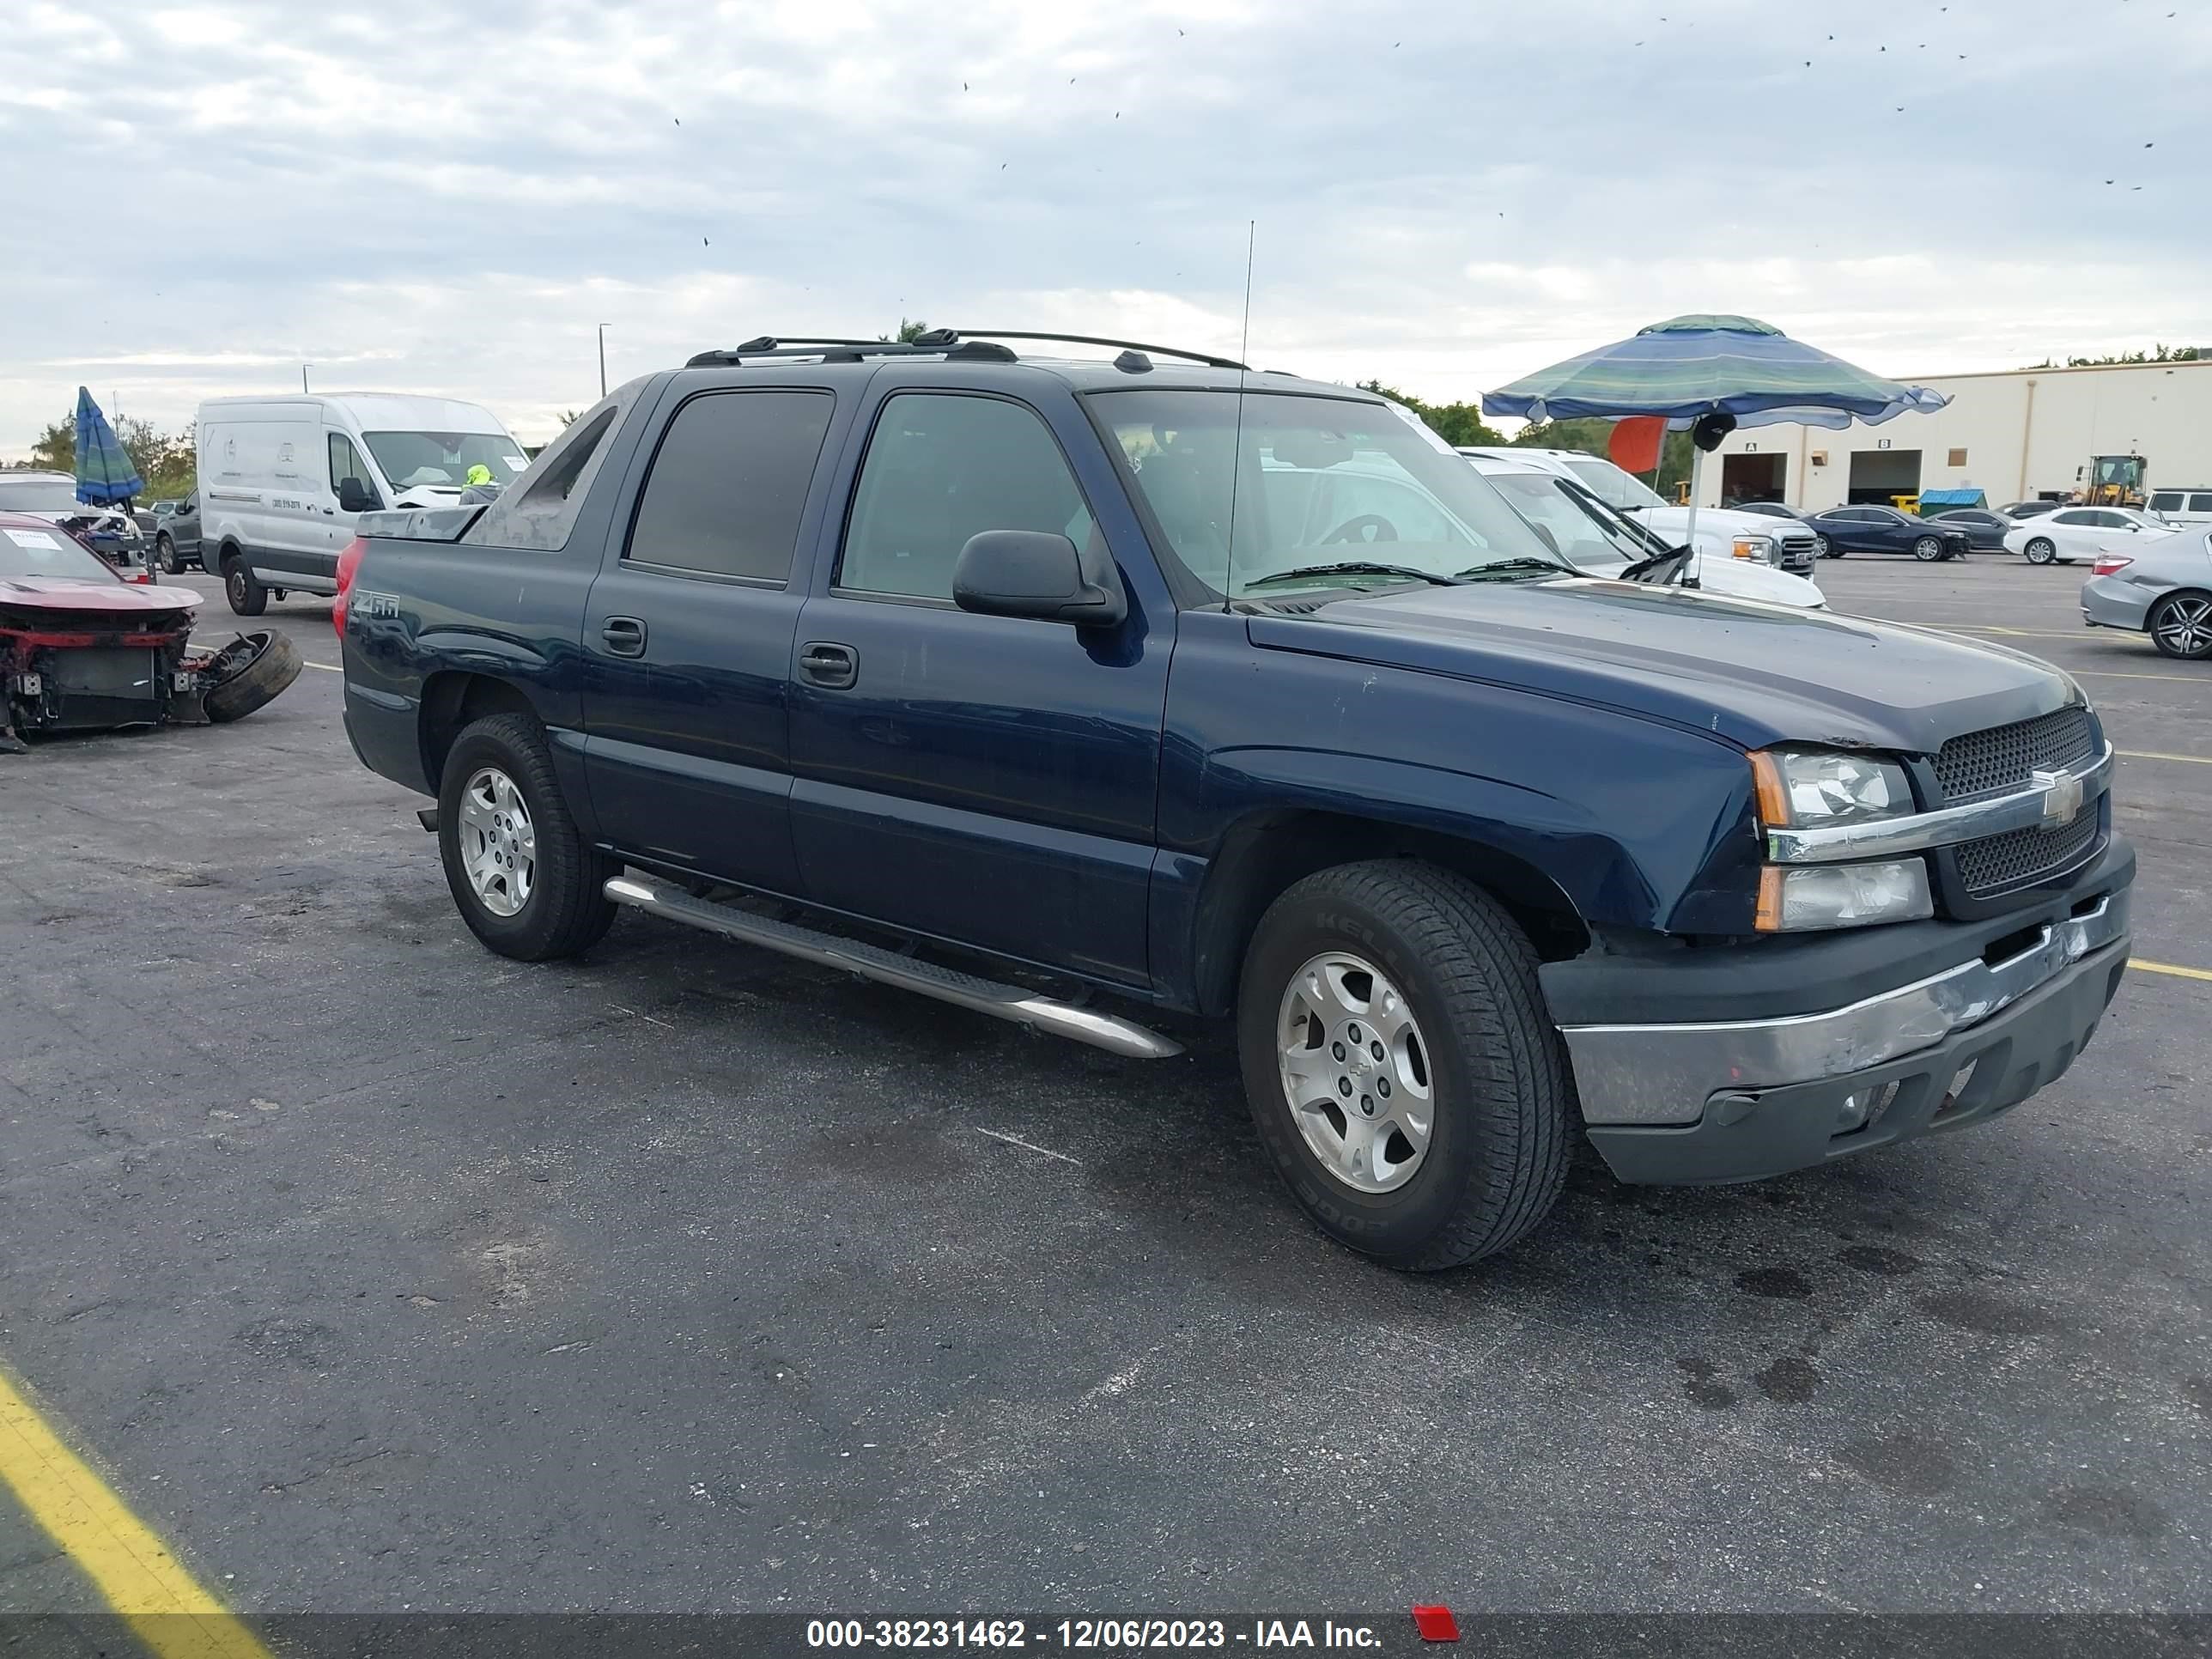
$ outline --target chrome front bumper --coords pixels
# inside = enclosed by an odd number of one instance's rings
[[[1801,1016],[1739,1022],[1563,1027],[1586,1122],[1592,1125],[1660,1126],[1694,1122],[1715,1095],[1767,1090],[1843,1077],[1928,1049],[2039,990],[2087,957],[2128,936],[2130,892],[2124,889],[2104,896],[2085,913],[2044,926],[2032,942],[1993,964],[1978,957],[1922,980],[1838,1009]]]

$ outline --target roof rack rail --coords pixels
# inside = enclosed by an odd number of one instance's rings
[[[1222,356],[1110,337],[1034,331],[987,329],[937,329],[919,335],[913,343],[943,348],[964,341],[973,342],[999,339],[1044,341],[1119,348],[1147,355],[1167,356],[1220,368],[1245,370],[1247,365]]]
[[[985,341],[924,343],[833,338],[796,338],[761,336],[732,348],[714,349],[698,353],[688,359],[684,367],[732,366],[752,361],[768,360],[817,359],[825,362],[856,363],[867,357],[927,356],[1011,362],[1018,359],[1010,349]]]

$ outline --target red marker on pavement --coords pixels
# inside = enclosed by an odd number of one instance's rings
[[[1419,1635],[1425,1641],[1433,1643],[1457,1642],[1460,1638],[1460,1632],[1450,1609],[1443,1605],[1417,1605],[1412,1607],[1412,1615]]]

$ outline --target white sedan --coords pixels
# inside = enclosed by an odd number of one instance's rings
[[[2095,558],[2105,550],[2123,550],[2131,544],[2174,534],[2175,527],[2157,516],[2136,509],[2071,505],[2031,519],[2003,535],[2003,546],[2038,565]]]

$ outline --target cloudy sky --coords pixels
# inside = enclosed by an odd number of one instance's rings
[[[759,332],[877,334],[908,315],[951,325],[1059,327],[1222,350],[1238,343],[1248,222],[1257,222],[1251,361],[1344,380],[1377,375],[1433,399],[1467,397],[1662,316],[1740,310],[1893,374],[2021,365],[2051,354],[2212,340],[2212,0],[1868,0],[1814,8],[1789,0],[726,0],[726,3],[281,0],[11,0],[0,46],[0,457],[18,455],[85,382],[125,412],[179,425],[204,395],[315,386],[434,391],[488,403],[532,440],[597,394],[596,324],[617,380]]]

